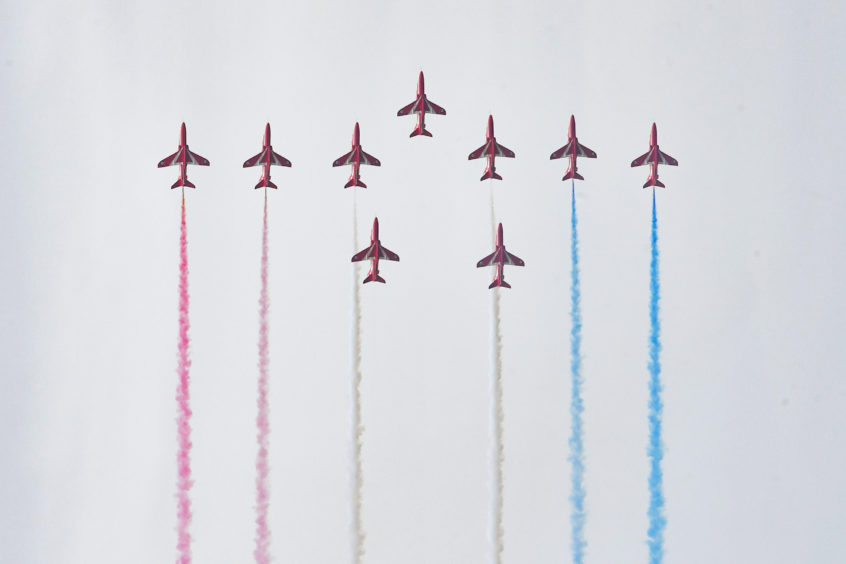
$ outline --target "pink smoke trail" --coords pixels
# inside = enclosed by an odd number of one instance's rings
[[[178,453],[177,457],[178,473],[177,486],[178,544],[178,564],[191,564],[191,539],[190,535],[191,513],[189,492],[192,484],[190,460],[191,438],[189,394],[189,371],[190,367],[189,350],[189,303],[188,280],[187,241],[186,212],[185,201],[183,192],[181,214],[179,296],[178,376],[179,380],[176,397],[178,405]]]
[[[254,553],[256,564],[266,564],[270,563],[269,545],[270,537],[267,520],[269,500],[268,479],[269,470],[268,463],[268,438],[269,432],[268,409],[268,367],[269,363],[268,340],[268,327],[267,316],[269,304],[267,288],[268,284],[268,250],[267,235],[268,231],[267,212],[267,194],[265,189],[262,238],[261,271],[261,286],[259,302],[259,336],[258,345],[259,365],[257,432],[258,452],[256,462],[256,547]]]

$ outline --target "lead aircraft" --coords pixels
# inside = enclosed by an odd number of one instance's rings
[[[171,186],[172,189],[178,187],[186,187],[195,188],[195,185],[187,179],[187,166],[191,164],[203,166],[209,166],[209,161],[203,157],[189,150],[187,143],[186,125],[183,121],[180,131],[179,146],[177,151],[171,155],[161,160],[158,164],[159,168],[176,165],[180,165],[180,172],[179,177],[175,183]]]
[[[446,110],[433,102],[429,101],[425,93],[424,78],[422,70],[419,74],[416,99],[412,102],[398,111],[396,116],[405,116],[413,113],[417,114],[417,125],[410,135],[412,137],[420,135],[432,137],[431,133],[425,129],[425,114],[428,113],[440,115],[446,115]]]
[[[565,157],[569,157],[569,169],[561,180],[574,179],[585,180],[577,171],[576,161],[578,156],[590,158],[597,158],[597,153],[578,142],[576,135],[576,126],[574,116],[571,115],[568,133],[568,140],[567,144],[551,154],[550,158],[551,160]]]

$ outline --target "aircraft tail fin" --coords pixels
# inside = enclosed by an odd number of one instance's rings
[[[376,282],[385,283],[385,281],[382,277],[375,273],[371,273],[364,279],[363,284],[367,284],[366,283],[375,281]]]
[[[644,188],[646,188],[651,186],[654,187],[660,187],[665,188],[665,186],[661,181],[656,178],[649,177],[643,187]]]
[[[359,178],[353,177],[351,177],[345,185],[344,188],[348,188],[350,187],[357,186],[363,188],[367,188],[366,184],[362,182]]]
[[[494,169],[487,169],[483,175],[480,179],[480,181],[483,181],[487,179],[495,179],[502,180],[502,177],[497,173],[496,173]]]
[[[569,169],[562,179],[563,180],[565,181],[569,179],[575,179],[584,180],[584,177],[577,172]]]
[[[409,137],[414,137],[420,135],[426,136],[428,137],[432,137],[432,134],[427,130],[423,127],[417,126],[412,132]]]
[[[276,185],[269,179],[262,177],[260,181],[257,183],[255,187],[256,189],[266,187],[277,189],[277,185]]]
[[[170,187],[173,189],[179,187],[184,187],[195,188],[197,187],[186,178],[183,181],[183,177],[179,177],[175,183]]]
[[[502,279],[501,278],[497,278],[489,285],[489,289],[491,289],[495,287],[498,287],[511,288],[511,285],[506,282]]]

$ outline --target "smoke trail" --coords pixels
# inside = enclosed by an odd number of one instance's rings
[[[503,490],[503,471],[504,457],[503,434],[504,420],[502,378],[502,338],[500,304],[500,287],[495,287],[492,292],[491,357],[491,426],[493,437],[490,458],[491,506],[491,518],[489,531],[491,543],[491,561],[497,564],[501,564],[504,549]],[[495,240],[496,225],[493,192],[491,187],[491,210],[492,230]]]
[[[666,521],[664,514],[663,482],[661,466],[663,455],[663,447],[661,439],[662,413],[663,407],[661,396],[660,369],[660,331],[659,308],[660,291],[659,280],[659,260],[656,210],[654,188],[653,191],[651,237],[650,285],[650,317],[649,360],[648,367],[650,375],[649,390],[649,435],[648,456],[650,460],[649,489],[649,514],[648,543],[650,556],[649,560],[650,564],[661,564],[663,557],[663,538]]]
[[[581,391],[583,381],[581,371],[581,330],[582,322],[581,318],[577,219],[574,186],[574,181],[572,185],[571,216],[571,333],[570,337],[571,353],[571,400],[570,404],[571,426],[571,434],[569,441],[571,472],[571,547],[574,564],[582,564],[586,543],[584,537],[585,513],[584,507],[585,493],[583,482],[584,465],[582,420],[583,406]]]
[[[181,215],[180,248],[178,366],[177,371],[179,379],[176,396],[178,407],[177,425],[178,429],[178,450],[177,461],[178,469],[177,492],[178,540],[177,544],[178,556],[178,564],[191,564],[191,539],[190,535],[191,513],[189,492],[192,484],[191,476],[190,455],[191,443],[189,379],[190,362],[189,355],[189,306],[186,215],[185,201],[183,193]]]
[[[361,382],[362,378],[361,361],[362,356],[361,347],[361,303],[359,275],[359,263],[355,262],[352,271],[352,287],[353,306],[352,325],[352,349],[351,384],[352,406],[351,420],[352,434],[352,458],[351,462],[352,472],[352,545],[353,563],[359,564],[363,561],[365,533],[362,520],[362,499],[363,483],[362,460],[363,428],[361,413]],[[354,252],[358,252],[358,241],[357,232],[358,226],[356,196],[354,191],[353,216],[353,244]]]
[[[257,434],[258,450],[256,462],[256,544],[254,553],[256,564],[268,564],[270,560],[269,547],[270,537],[267,520],[269,501],[268,476],[269,472],[268,461],[268,437],[269,433],[268,402],[268,368],[269,364],[267,312],[269,307],[268,290],[268,249],[267,192],[265,188],[263,219],[261,263],[261,286],[259,302],[259,320],[258,363],[259,373],[257,406],[258,410],[257,421]]]

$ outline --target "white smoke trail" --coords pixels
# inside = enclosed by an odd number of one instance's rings
[[[352,295],[353,299],[352,326],[351,383],[352,408],[351,413],[352,447],[351,453],[352,489],[352,561],[356,564],[361,564],[364,556],[364,543],[365,533],[362,520],[362,498],[363,484],[362,461],[363,428],[361,413],[361,392],[360,387],[362,378],[361,361],[362,356],[361,347],[361,284],[359,280],[359,263],[355,262],[352,271]],[[353,252],[358,252],[358,241],[357,232],[358,226],[356,198],[354,191],[353,200]]]
[[[503,471],[504,457],[503,434],[504,420],[502,378],[502,339],[500,305],[500,287],[494,287],[492,293],[491,326],[491,428],[493,435],[490,457],[491,511],[489,529],[491,544],[491,563],[501,564],[504,546],[503,499]],[[492,187],[490,202],[493,240],[496,240],[496,219]]]

